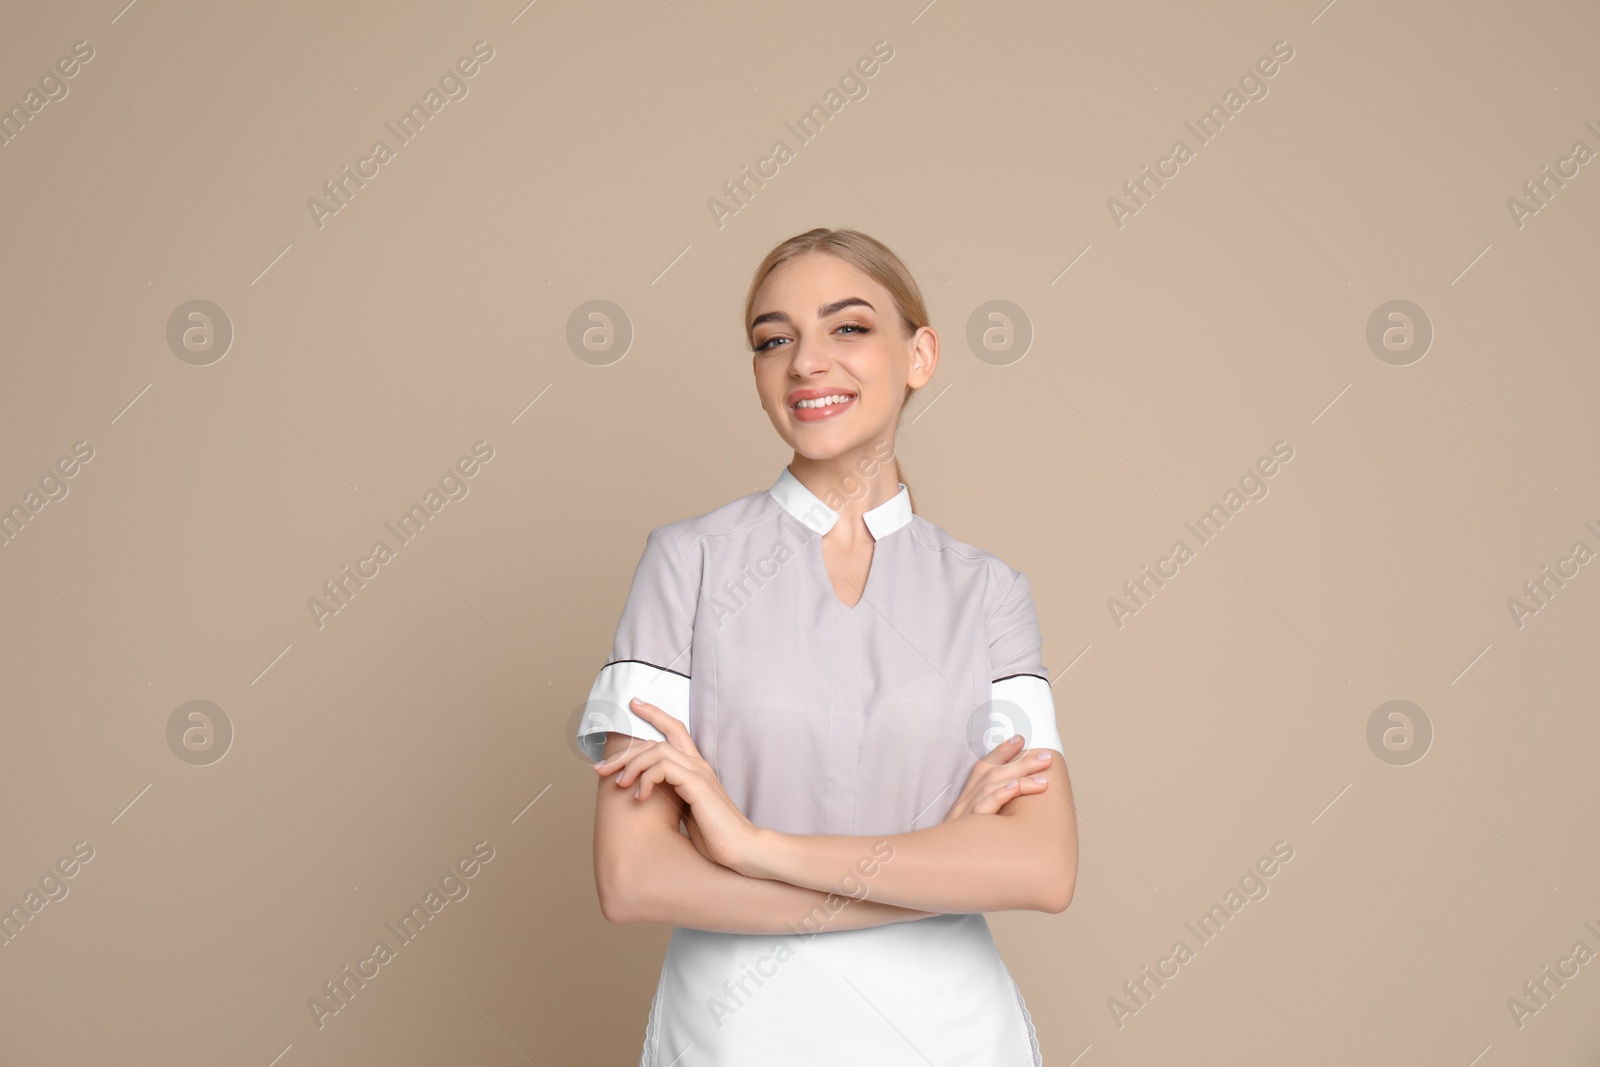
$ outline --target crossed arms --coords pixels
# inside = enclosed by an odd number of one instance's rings
[[[943,914],[1023,909],[1059,913],[1072,901],[1077,865],[1076,819],[1069,778],[1060,754],[1048,749],[1023,750],[1015,737],[979,761],[944,822],[921,830],[884,836],[794,835],[754,826],[729,800],[680,721],[650,704],[634,703],[633,710],[667,738],[657,743],[608,732],[597,787],[594,854],[596,883],[603,915],[613,923],[661,923],[697,929],[744,933],[782,933],[819,912],[830,929],[855,929]]]

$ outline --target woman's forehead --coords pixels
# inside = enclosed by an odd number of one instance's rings
[[[849,306],[860,308],[863,301],[867,310],[883,313],[890,302],[887,290],[862,270],[833,256],[811,254],[775,269],[763,282],[752,305],[752,323],[771,312],[780,311],[791,317],[798,316],[804,321],[827,316]],[[808,271],[803,263],[806,259],[825,259],[838,266],[818,264]]]

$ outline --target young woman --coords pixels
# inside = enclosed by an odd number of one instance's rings
[[[1077,827],[1029,579],[990,553],[957,540],[915,511],[892,448],[905,400],[934,375],[939,346],[914,279],[891,250],[862,232],[818,228],[783,241],[759,265],[747,296],[744,319],[760,403],[795,456],[768,489],[649,532],[607,663],[593,686],[578,740],[599,760],[594,864],[601,910],[610,922],[664,922],[674,927],[647,1023],[641,1067],[779,1066],[848,1063],[1037,1067],[1042,1061],[1032,1020],[982,914],[1007,908],[1062,912],[1072,899],[1077,863]]]

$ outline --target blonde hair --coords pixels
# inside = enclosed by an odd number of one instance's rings
[[[755,298],[762,284],[775,269],[806,254],[817,252],[833,255],[865,273],[889,292],[896,306],[904,334],[908,336],[929,323],[925,303],[916,281],[899,257],[879,240],[857,230],[818,227],[788,238],[770,250],[755,271],[747,293],[744,310],[744,326],[749,344],[754,347],[753,331],[750,325]],[[898,452],[895,448],[896,480],[906,484],[911,505],[915,512],[915,500],[904,475]],[[901,405],[901,413],[916,389],[908,384]]]

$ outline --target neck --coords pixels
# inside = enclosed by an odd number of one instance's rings
[[[818,461],[795,453],[788,466],[791,474],[826,505],[841,515],[839,526],[869,535],[863,517],[864,513],[892,499],[899,491],[899,474],[897,464],[886,442],[869,444],[845,454]]]

